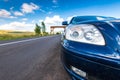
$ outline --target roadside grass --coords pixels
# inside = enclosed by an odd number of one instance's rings
[[[6,31],[0,30],[0,40],[10,40],[15,39],[28,38],[37,37],[39,35],[35,35],[34,32],[25,32],[11,31]]]

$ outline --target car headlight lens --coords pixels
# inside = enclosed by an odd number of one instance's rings
[[[101,33],[94,25],[88,24],[82,24],[78,25],[70,25],[70,26],[66,28],[66,39],[74,41],[86,43],[98,45],[105,45],[105,41],[102,34]]]

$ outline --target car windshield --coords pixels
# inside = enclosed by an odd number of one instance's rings
[[[74,17],[71,21],[70,23],[73,24],[75,24],[86,21],[92,21],[105,20],[111,20],[116,19],[112,17],[108,17],[98,16],[76,16],[78,17]]]

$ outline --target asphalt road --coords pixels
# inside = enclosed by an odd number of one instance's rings
[[[4,42],[0,42],[0,80],[70,80],[69,76],[68,75],[64,69],[60,60],[60,36],[51,36],[47,37],[43,37],[34,39],[27,40],[15,41],[11,42],[7,41],[7,43],[3,41]]]

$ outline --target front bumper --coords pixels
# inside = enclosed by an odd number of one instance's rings
[[[87,50],[86,52],[83,48],[84,52],[82,51],[80,51],[80,46],[78,51],[77,49],[76,49],[72,47],[71,48],[67,46],[63,45],[62,46],[62,55],[61,53],[62,61],[63,63],[65,68],[72,78],[74,80],[120,80],[120,69],[119,67],[120,65],[113,62],[110,62],[108,59],[103,60],[105,59],[101,57],[97,58],[97,56],[93,55],[86,55],[89,54]],[[87,76],[85,77],[83,77],[75,73],[71,68],[71,66],[75,67],[87,73]],[[91,51],[90,53],[92,53]],[[106,61],[108,60],[108,62]],[[111,66],[112,65],[114,66]]]

